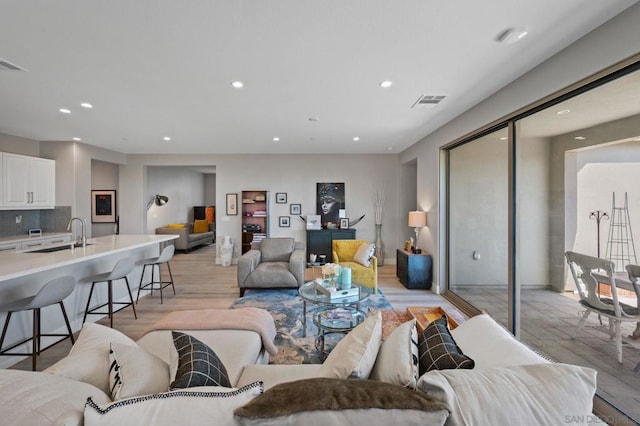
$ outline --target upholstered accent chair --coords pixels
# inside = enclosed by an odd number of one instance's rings
[[[377,293],[378,272],[377,263],[377,258],[373,255],[372,244],[365,240],[334,240],[332,243],[332,256],[333,262],[352,269],[352,281],[364,285],[373,289],[374,293]],[[364,259],[357,255],[363,252],[365,248],[363,245],[367,245],[369,254],[365,255]],[[362,252],[358,253],[358,251],[362,246]],[[365,265],[369,262],[369,266]]]
[[[297,242],[292,238],[266,238],[261,241],[252,244],[252,248],[241,256],[238,261],[237,280],[241,298],[244,294],[246,289],[268,289],[299,288],[304,282],[306,262],[306,249],[303,243]]]

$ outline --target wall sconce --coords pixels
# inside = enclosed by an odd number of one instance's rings
[[[417,244],[418,240],[418,236],[421,228],[427,226],[427,219],[426,212],[422,211],[410,211],[408,217],[408,223],[409,227],[413,227],[415,231],[416,236],[415,245],[415,251],[418,252]]]
[[[146,207],[147,211],[152,205],[161,206],[167,203],[168,201],[168,197],[163,195],[158,194],[157,193],[147,205]]]

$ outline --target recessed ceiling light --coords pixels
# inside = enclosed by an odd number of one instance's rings
[[[280,138],[278,137],[273,137],[273,141],[275,142],[279,142],[280,140]]]
[[[498,43],[512,44],[522,40],[527,36],[528,32],[526,29],[522,28],[511,27],[501,32],[496,36],[495,41],[500,42]]]
[[[88,109],[93,108],[93,105],[89,103],[85,102],[81,103],[81,106]]]
[[[353,137],[353,141],[357,141],[356,142],[360,140],[360,138],[356,136],[357,137]]]
[[[586,137],[582,136],[577,136],[573,139],[578,140],[586,140]]]
[[[164,135],[163,140],[167,141],[171,141],[171,137],[167,136],[165,136]]]
[[[81,138],[77,137],[76,137],[71,138],[75,141],[81,141]]]
[[[383,88],[388,88],[393,84],[392,81],[386,80],[379,83],[379,85]]]
[[[506,140],[509,138],[505,137],[501,137],[500,140]]]
[[[393,150],[393,147],[388,147],[387,150],[389,151]]]
[[[572,111],[568,109],[564,109],[564,110],[557,111],[558,116],[559,115],[563,115],[567,114],[571,112]]]
[[[231,84],[234,88],[239,89],[244,87],[244,83],[240,81],[232,81]]]
[[[65,108],[61,108],[60,107],[59,112],[67,114],[69,114],[72,112],[69,109]]]

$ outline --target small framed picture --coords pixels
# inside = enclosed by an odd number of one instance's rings
[[[301,211],[301,204],[291,204],[290,207],[290,214],[295,215],[300,215]]]
[[[116,190],[91,190],[92,214],[92,223],[116,223]]]
[[[276,193],[276,203],[281,204],[286,204],[287,202],[287,193]]]
[[[279,219],[279,226],[282,227],[290,227],[290,216],[280,216]]]
[[[238,213],[238,208],[237,204],[238,198],[238,194],[236,193],[227,193],[226,196],[226,214],[229,215],[237,215]]]
[[[348,229],[349,227],[349,219],[347,218],[340,218],[340,229]]]

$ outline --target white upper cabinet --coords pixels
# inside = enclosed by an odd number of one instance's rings
[[[7,153],[2,153],[2,209],[32,209],[53,208],[55,204],[55,161],[53,160]]]

